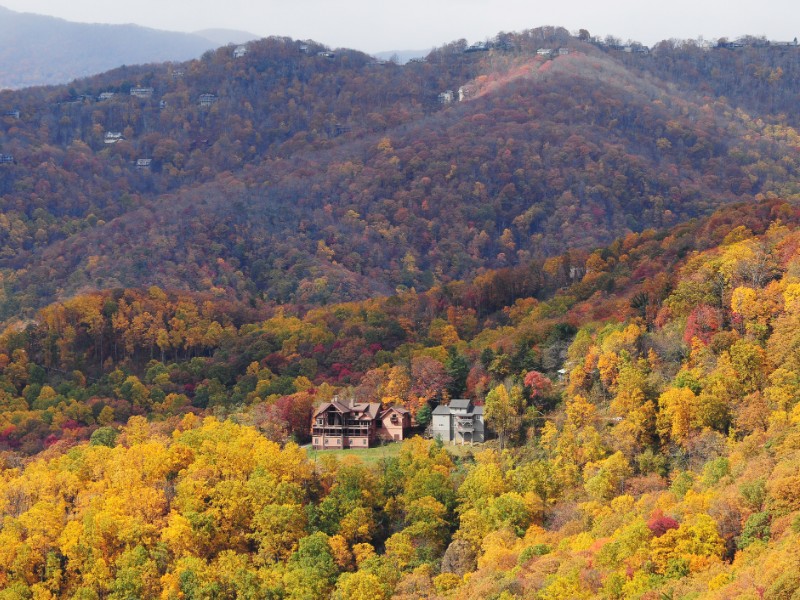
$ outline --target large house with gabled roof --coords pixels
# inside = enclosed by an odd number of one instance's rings
[[[411,426],[411,416],[408,410],[395,406],[384,407],[379,403],[358,403],[351,401],[340,401],[336,396],[332,401],[319,405],[313,414],[311,430],[312,448],[320,449],[368,448],[381,440],[400,441],[404,439],[406,432]]]
[[[462,444],[483,443],[486,437],[486,432],[484,422],[484,406],[475,406],[471,399],[453,399],[446,405],[440,405],[435,408],[432,414],[431,432],[433,437],[442,441]]]

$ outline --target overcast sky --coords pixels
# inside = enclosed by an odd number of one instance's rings
[[[370,52],[386,50],[428,49],[463,37],[470,42],[486,39],[501,31],[518,31],[544,25],[564,26],[572,32],[585,27],[595,36],[611,34],[624,40],[631,39],[650,45],[663,39],[704,37],[713,40],[723,36],[734,38],[742,34],[765,35],[772,40],[790,40],[800,34],[800,3],[796,0],[674,0],[655,2],[651,0],[562,0],[535,2],[528,0],[400,0],[393,2],[371,0],[0,0],[0,5],[18,11],[52,15],[73,21],[107,23],[133,23],[154,28],[188,32],[211,28],[244,30],[262,36],[275,35],[314,40],[335,47],[348,47]]]

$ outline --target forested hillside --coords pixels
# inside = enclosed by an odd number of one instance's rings
[[[791,74],[794,46],[769,55],[756,46],[707,49],[665,43],[647,54],[545,28],[497,37],[489,48],[456,41],[404,66],[317,44],[276,38],[211,52],[190,63],[123,68],[64,87],[0,93],[0,276],[0,600],[69,598],[256,599],[536,599],[795,598],[800,587],[800,222],[797,131],[784,111],[795,86],[776,75],[761,92],[736,88],[737,77],[724,71],[730,58]],[[463,397],[481,405],[493,439],[477,447],[449,447],[420,436],[368,453],[305,450],[313,408],[335,397],[405,407],[423,430],[435,406]],[[462,101],[439,102],[439,93],[461,89]],[[689,67],[710,70],[701,86]]]
[[[796,589],[798,525],[797,478],[797,264],[800,212],[791,204],[773,198],[724,209],[707,220],[627,237],[598,252],[569,252],[545,261],[418,293],[297,312],[295,307],[244,306],[196,296],[167,294],[157,288],[90,294],[42,309],[35,322],[8,330],[2,338],[2,513],[0,573],[7,594],[70,596],[344,598],[533,598],[752,597],[783,598]],[[432,403],[463,395],[484,401],[487,418],[506,446],[453,457],[436,444],[416,438],[374,467],[329,456],[313,463],[287,439],[305,440],[312,405],[337,394],[404,404],[422,420]]]
[[[647,56],[634,56],[618,50],[609,51],[631,68],[649,73],[661,80],[672,81],[703,96],[726,98],[732,105],[759,116],[771,116],[776,122],[798,127],[798,115],[795,108],[800,97],[800,55],[796,41],[776,45],[765,39],[747,36],[739,44],[721,39],[715,46],[703,46],[692,40],[684,41],[676,40],[660,42]]]
[[[465,43],[455,43],[432,52],[425,61],[402,66],[377,62],[360,53],[279,39],[249,44],[247,54],[237,58],[230,46],[189,64],[125,68],[63,88],[30,90],[0,95],[0,104],[19,111],[19,118],[4,116],[0,150],[14,161],[1,165],[3,216],[0,233],[7,316],[79,290],[152,284],[250,298],[316,303],[363,298],[413,286],[418,290],[577,247],[590,248],[630,231],[669,226],[729,202],[771,192],[793,199],[797,192],[797,136],[787,125],[753,117],[718,98],[700,97],[626,67],[616,58],[555,28],[504,36],[489,52],[465,52]],[[465,101],[440,105],[438,93],[465,88]],[[536,49],[543,45],[569,53],[553,57],[538,56]],[[132,87],[145,88],[144,97],[129,95]]]

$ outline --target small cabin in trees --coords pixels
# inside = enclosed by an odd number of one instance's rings
[[[13,155],[5,154],[0,154],[0,164],[9,164],[14,163],[14,159]]]
[[[451,90],[447,90],[438,95],[438,99],[441,104],[448,104],[452,103],[455,99],[455,93]]]
[[[217,96],[209,93],[199,95],[199,105],[202,107],[209,107],[213,105],[213,104],[217,102]]]
[[[150,169],[152,164],[152,158],[141,158],[136,160],[136,169],[143,170]]]
[[[104,140],[104,144],[114,144],[120,141],[124,140],[122,133],[118,132],[109,132],[111,131],[105,133]]]
[[[113,92],[101,92],[98,97],[98,101],[103,101],[110,100],[116,94]]]
[[[154,92],[154,88],[150,87],[131,87],[130,90],[130,94],[132,97],[143,98],[151,98]]]
[[[317,53],[317,56],[329,59],[334,59],[335,57],[335,53],[327,51],[321,51]]]
[[[483,406],[475,406],[470,399],[452,399],[448,405],[439,405],[433,410],[431,429],[433,437],[442,441],[462,444],[484,443],[486,435],[484,420],[484,411]]]
[[[569,276],[571,280],[581,279],[586,275],[586,270],[584,266],[570,266],[569,272]]]
[[[234,58],[241,58],[245,56],[247,54],[248,50],[246,46],[244,45],[238,45],[234,50],[233,54]]]
[[[316,449],[368,448],[376,443],[379,439],[398,441],[402,440],[411,424],[410,413],[405,409],[398,407],[382,408],[380,403],[358,403],[351,401],[340,401],[336,397],[330,402],[320,405],[313,413],[311,426],[312,446]]]
[[[537,55],[540,56],[549,57],[553,55],[553,49],[545,48],[541,48],[537,49]]]
[[[4,111],[3,116],[8,117],[19,120],[20,118],[20,111],[15,109],[13,110]]]

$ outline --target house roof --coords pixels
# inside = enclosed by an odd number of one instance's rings
[[[484,407],[482,406],[475,406],[473,409],[472,414],[483,415],[484,413]]]
[[[450,410],[448,406],[443,405],[439,405],[433,410],[432,414],[435,415],[448,415],[450,414]]]
[[[372,418],[377,418],[378,415],[381,409],[381,403],[362,403],[355,405],[356,409],[363,412],[367,414]]]
[[[327,402],[322,404],[317,407],[316,408],[313,413],[313,417],[316,417],[317,415],[322,413],[326,411],[331,405],[332,404]]]
[[[450,401],[449,406],[450,409],[468,409],[472,401],[468,399],[454,399]]]
[[[409,414],[408,410],[402,407],[392,405],[385,408],[382,412],[382,413],[386,413],[392,411],[396,412],[400,414]]]
[[[377,418],[380,408],[380,403],[357,403],[350,406],[337,400],[324,403],[318,406],[313,413],[314,417],[332,408],[338,412],[344,414],[354,414],[358,418],[368,420]]]
[[[335,400],[330,403],[336,410],[343,413],[348,413],[353,409],[349,406],[337,400]]]

